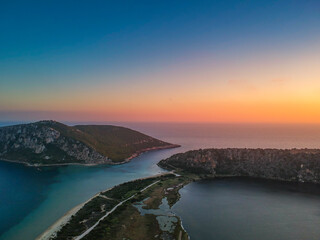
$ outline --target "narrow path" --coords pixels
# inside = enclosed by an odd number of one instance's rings
[[[104,195],[100,194],[97,196],[104,198],[108,200],[111,200],[118,201],[112,198],[110,198]]]
[[[124,200],[118,204],[112,209],[108,212],[96,222],[93,226],[89,228],[83,233],[77,237],[76,236],[75,240],[79,240],[81,239],[91,232],[101,221],[113,212],[120,206],[124,203],[133,198],[133,197],[137,195],[135,194],[133,195],[125,200]],[[160,181],[160,180],[157,181],[149,185],[140,191],[142,192],[146,190],[152,186]]]

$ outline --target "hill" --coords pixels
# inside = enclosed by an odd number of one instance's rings
[[[151,137],[131,129],[117,126],[105,125],[88,125],[70,126],[54,121],[43,121],[27,124],[23,124],[5,127],[0,127],[0,159],[24,163],[31,165],[73,164],[116,164],[125,162],[145,151],[168,148],[178,147],[178,145],[171,144]]]
[[[198,174],[207,174],[213,176],[240,176],[261,178],[270,179],[299,182],[305,182],[320,183],[320,149],[251,149],[229,148],[227,149],[204,149],[189,151],[185,153],[176,154],[167,159],[160,161],[158,165],[167,169],[175,169]]]

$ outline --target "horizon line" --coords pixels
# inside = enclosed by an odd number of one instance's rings
[[[100,120],[96,121],[92,120],[78,120],[80,121],[74,120],[66,120],[44,119],[37,119],[35,120],[0,120],[0,124],[9,123],[20,124],[24,124],[33,123],[41,121],[49,121],[49,120],[58,122],[66,124],[70,124],[75,123],[79,124],[83,123],[90,124],[97,124],[97,125],[109,123],[113,123],[140,124],[242,124],[247,125],[245,124],[267,125],[320,125],[320,122],[265,122],[253,121],[248,122],[242,121],[191,121],[137,121],[109,120]]]

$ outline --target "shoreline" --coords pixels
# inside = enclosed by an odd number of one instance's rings
[[[64,225],[68,223],[71,217],[79,211],[83,206],[94,198],[98,196],[101,193],[97,193],[86,201],[77,205],[71,209],[67,212],[60,218],[47,229],[35,239],[38,240],[48,240],[61,229]],[[109,188],[107,191],[110,190]]]
[[[161,146],[155,147],[154,147],[143,149],[133,154],[129,157],[127,158],[123,161],[119,163],[113,163],[116,165],[126,163],[130,161],[134,158],[139,156],[144,153],[157,150],[162,150],[176,148],[181,147],[181,145],[175,144],[170,144],[168,145]]]
[[[78,212],[85,204],[89,202],[93,199],[101,194],[101,191],[84,202],[79,204],[71,209],[67,212],[54,223],[36,238],[35,240],[48,240],[58,232],[63,226],[69,222],[70,218]],[[170,174],[174,174],[172,171],[158,174],[151,176],[135,179],[131,181],[150,179],[148,178],[153,178]],[[119,184],[114,186],[103,191],[102,192],[107,192],[111,190],[121,184]]]
[[[181,147],[181,145],[175,144],[172,144],[163,146],[155,147],[154,147],[143,149],[131,155],[131,156],[120,162],[112,162],[112,159],[110,162],[106,163],[63,163],[43,164],[33,164],[23,161],[5,159],[0,157],[0,161],[10,162],[13,163],[22,164],[28,167],[45,167],[64,166],[75,165],[84,166],[88,166],[107,165],[112,165],[110,166],[124,164],[129,162],[133,159],[139,156],[144,153],[156,150],[163,150],[168,149]]]

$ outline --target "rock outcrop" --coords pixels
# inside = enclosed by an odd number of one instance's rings
[[[133,157],[144,151],[160,148],[173,147],[176,145],[169,144],[130,129],[108,125],[102,126],[76,126],[72,127],[53,121],[41,121],[35,123],[10,126],[0,128],[0,159],[25,163],[31,165],[35,165],[68,164],[72,163],[85,164],[112,164],[124,162],[133,155]],[[127,135],[132,138],[126,139]],[[112,157],[117,158],[115,162]],[[94,129],[97,133],[91,131]]]
[[[230,148],[226,149],[202,149],[174,155],[167,159],[160,161],[158,165],[167,169],[181,169],[192,173],[207,174],[214,176],[242,176],[291,181],[320,183],[320,150],[314,149],[290,149],[285,150],[279,149],[243,149]]]

